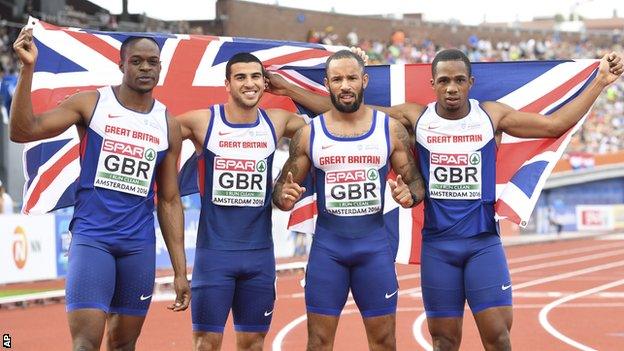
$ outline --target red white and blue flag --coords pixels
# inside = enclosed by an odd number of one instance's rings
[[[276,71],[293,82],[315,93],[328,95],[322,83],[324,74],[323,65],[327,56],[341,48],[313,44],[227,37],[140,33],[153,37],[161,46],[162,73],[154,94],[175,115],[194,109],[204,108],[227,100],[224,84],[226,61],[236,52],[251,52],[260,58],[268,69]],[[79,91],[120,83],[122,75],[118,68],[119,49],[123,40],[134,33],[104,32],[84,29],[56,27],[40,21],[34,23],[35,42],[39,50],[32,90],[35,114],[54,107],[68,95]],[[548,114],[576,96],[594,77],[599,62],[595,60],[477,63],[473,64],[473,74],[477,79],[469,97],[483,101],[494,100],[505,103],[519,110]],[[555,139],[517,139],[504,134],[497,154],[497,216],[525,226],[546,180],[582,120],[563,136]],[[73,205],[75,182],[80,172],[78,135],[74,127],[59,136],[39,142],[26,144],[24,152],[24,171],[26,178],[23,213],[41,213]],[[367,104],[387,106],[408,102],[425,104],[435,99],[430,84],[430,64],[367,66],[370,82],[363,98]],[[419,258],[422,209],[401,209],[389,198],[384,211],[387,225],[394,237],[399,238],[397,262],[417,262]],[[196,169],[193,143],[185,142],[181,155],[180,176],[181,194],[197,192]],[[311,231],[314,223],[314,194],[307,194],[297,205],[292,214],[290,224],[301,231]],[[287,98],[266,94],[260,106],[280,108],[296,111],[299,107]]]

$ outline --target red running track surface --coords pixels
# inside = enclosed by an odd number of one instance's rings
[[[512,275],[514,294],[514,321],[512,331],[512,347],[517,350],[624,350],[624,241],[613,236],[612,240],[602,240],[597,238],[507,247],[506,251]],[[62,303],[9,310],[0,310],[0,333],[11,334],[14,350],[67,350],[72,346]],[[278,296],[271,330],[265,342],[265,350],[305,350],[306,332],[303,290],[299,283],[303,273],[293,273],[278,277]],[[423,311],[419,288],[419,267],[399,265],[400,293],[397,321],[397,350],[425,350],[430,341],[425,322],[421,324]],[[188,350],[192,347],[190,310],[182,313],[172,313],[166,309],[167,302],[153,302],[136,350]],[[367,350],[366,338],[361,318],[353,301],[349,299],[340,321],[334,350]],[[482,350],[476,327],[469,310],[466,310],[461,350]],[[236,350],[230,317],[224,338],[223,350]]]

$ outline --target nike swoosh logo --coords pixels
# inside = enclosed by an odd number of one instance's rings
[[[152,296],[151,294],[147,296],[142,295],[140,296],[140,300],[143,301],[148,299]]]
[[[108,118],[115,118],[124,117],[121,115],[114,115],[108,114]]]
[[[325,145],[320,148],[324,149],[322,150],[327,149],[332,147],[336,144],[331,144],[333,145]]]
[[[218,132],[218,135],[222,136],[227,135],[233,133],[231,132]]]
[[[502,285],[501,288],[502,290],[506,290],[510,288],[512,285],[510,284],[508,285]]]
[[[264,312],[264,316],[266,317],[270,316],[273,312],[273,310],[269,311],[270,312],[266,311]]]
[[[398,293],[398,288],[396,291],[390,294],[387,293],[385,294],[385,298],[388,299],[392,297],[396,294]]]

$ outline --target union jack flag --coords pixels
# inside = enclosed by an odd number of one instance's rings
[[[300,86],[318,94],[328,95],[322,83],[324,75],[323,63],[328,55],[341,48],[314,44],[225,37],[140,33],[153,37],[161,46],[162,73],[154,94],[173,115],[227,101],[224,85],[226,61],[236,52],[251,52],[261,59],[266,67],[277,72]],[[122,75],[118,68],[119,49],[124,39],[138,33],[104,32],[85,29],[57,27],[31,18],[35,40],[39,53],[33,84],[33,103],[36,114],[54,107],[68,95],[79,91],[120,83]],[[599,63],[595,60],[568,60],[527,62],[475,63],[472,68],[476,81],[470,97],[482,101],[497,100],[520,110],[549,114],[580,93],[594,77]],[[504,134],[497,154],[497,216],[525,226],[547,178],[569,142],[571,136],[582,124],[582,120],[558,139],[519,139]],[[24,152],[24,171],[26,178],[23,213],[42,213],[72,205],[74,200],[74,184],[79,174],[79,137],[73,128],[58,136],[41,142],[27,143]],[[435,99],[430,84],[430,64],[367,66],[370,82],[364,97],[367,104],[389,106],[409,101],[425,105]],[[401,209],[388,197],[384,210],[387,226],[394,240],[398,263],[415,263],[419,261],[422,208]],[[193,143],[184,142],[180,166],[180,186],[182,195],[197,191],[196,168]],[[313,231],[315,213],[314,194],[309,193],[292,210],[290,228],[308,232]],[[283,108],[293,111],[307,112],[288,98],[265,94],[260,106]]]
[[[521,111],[550,114],[578,95],[596,75],[599,62],[595,60],[564,60],[554,61],[476,63],[471,66],[476,80],[469,97],[482,101],[499,101]],[[503,134],[497,153],[496,182],[497,201],[495,205],[497,219],[506,219],[521,226],[526,226],[546,180],[567,146],[572,136],[584,121],[584,117],[560,138],[522,139]],[[369,85],[363,97],[366,104],[387,106],[410,102],[426,105],[436,99],[430,84],[431,74],[430,64],[412,64],[368,67]],[[420,232],[423,222],[423,209],[422,204],[412,209],[399,208],[387,191],[384,211],[386,226],[393,239],[397,263],[418,263],[420,258]],[[315,197],[309,179],[305,189],[309,190],[296,205],[292,212],[289,224],[290,229],[306,232],[313,232],[316,215]],[[286,77],[306,88],[322,94],[327,94],[322,85],[323,70],[285,70]]]
[[[228,59],[237,52],[250,52],[256,55],[269,70],[276,70],[286,65],[301,67],[321,67],[329,55],[342,47],[302,43],[239,38],[176,34],[104,32],[86,29],[58,27],[32,18],[29,21],[39,53],[32,86],[32,97],[34,112],[39,113],[55,107],[68,96],[79,91],[95,89],[102,86],[120,84],[122,75],[118,67],[120,46],[127,37],[133,35],[150,36],[158,42],[161,48],[162,71],[153,95],[166,105],[171,114],[176,115],[194,109],[206,108],[213,104],[226,102],[227,94],[224,88],[225,68]],[[80,172],[79,151],[79,138],[76,128],[71,128],[59,136],[39,142],[27,143],[24,150],[24,172],[26,179],[22,212],[27,213],[43,213],[73,205],[76,180]],[[181,194],[197,193],[197,187],[193,144],[187,140],[183,145],[181,160]],[[265,94],[260,106],[296,110],[294,103],[288,98]]]

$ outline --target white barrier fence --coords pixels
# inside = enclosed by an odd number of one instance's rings
[[[0,284],[36,281],[64,277],[67,271],[67,252],[69,248],[70,236],[68,231],[71,215],[62,213],[43,215],[0,215]],[[294,249],[294,238],[286,229],[288,213],[280,211],[273,211],[273,238],[276,257],[287,257],[292,256]],[[190,210],[185,212],[185,247],[189,266],[193,266],[199,215],[199,210]],[[156,232],[156,262],[158,268],[166,268],[170,267],[169,257],[158,226]]]
[[[22,215],[1,215],[0,220],[0,283],[9,283],[57,278],[55,220],[55,215],[26,216]]]
[[[620,205],[576,205],[576,213],[577,227],[579,231],[594,230],[603,231],[609,231],[613,230],[624,229],[624,205],[618,204]]]

